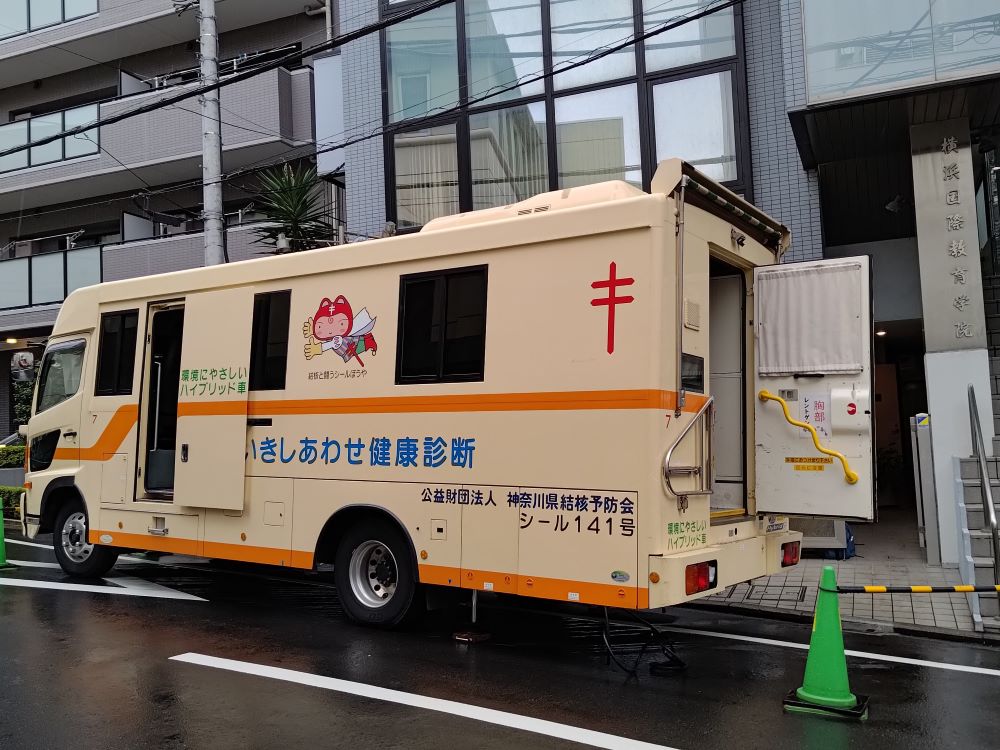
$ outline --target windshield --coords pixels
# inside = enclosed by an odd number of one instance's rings
[[[74,395],[79,388],[82,370],[85,345],[84,340],[74,340],[51,345],[45,352],[40,371],[35,414],[40,413],[62,402]]]

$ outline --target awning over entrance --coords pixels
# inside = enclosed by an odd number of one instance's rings
[[[813,106],[790,111],[789,118],[803,167],[817,170],[820,184],[825,244],[829,246],[896,239],[916,236],[910,144],[910,126],[955,118],[969,118],[973,138],[992,137],[1000,140],[1000,76],[947,86],[936,86]]]
[[[1000,131],[1000,75],[989,78],[945,87],[939,85],[929,88],[807,107],[789,111],[790,122],[803,165],[807,169],[812,169],[823,163],[896,152],[909,154],[909,126],[917,124],[968,116],[972,132]]]

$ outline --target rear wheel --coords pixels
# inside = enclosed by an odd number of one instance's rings
[[[392,627],[402,622],[413,609],[417,585],[414,563],[407,541],[399,529],[385,520],[378,519],[358,522],[345,533],[336,552],[334,578],[341,601],[348,616],[357,622],[378,627]]]
[[[59,564],[66,573],[72,576],[84,578],[95,578],[103,576],[113,567],[119,554],[116,549],[100,545],[91,544],[88,540],[88,521],[86,513],[80,503],[70,503],[63,506],[57,515],[53,535],[53,545],[56,558]]]

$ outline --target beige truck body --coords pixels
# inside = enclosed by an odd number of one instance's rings
[[[419,233],[245,262],[103,284],[76,291],[64,302],[48,346],[84,341],[82,369],[76,393],[32,416],[28,438],[62,430],[49,466],[29,471],[23,509],[28,534],[51,528],[54,504],[74,492],[86,503],[90,543],[303,568],[332,560],[323,537],[362,512],[391,518],[405,532],[422,583],[635,609],[673,605],[782,569],[782,545],[802,538],[758,496],[755,426],[762,414],[779,415],[772,428],[794,442],[782,454],[816,459],[816,472],[783,471],[790,482],[811,481],[840,493],[843,478],[782,419],[778,406],[759,403],[755,373],[754,270],[775,264],[789,239],[784,228],[678,160],[661,163],[649,195],[620,181],[541,195],[517,205],[434,221]],[[481,378],[455,382],[398,382],[401,278],[455,269],[486,269],[485,353]],[[150,492],[145,488],[153,424],[152,384],[161,373],[149,355],[153,317],[159,311],[184,308],[180,373],[177,391],[174,485],[172,492]],[[744,303],[734,328],[743,375],[728,423],[716,408],[717,423],[738,425],[739,438],[711,436],[710,281],[721,263],[742,280]],[[255,391],[247,384],[255,296],[290,291],[285,387]],[[95,395],[102,315],[135,310],[139,335],[129,393]],[[351,304],[354,324],[368,321],[363,354],[345,359],[315,337],[317,311]],[[740,501],[718,509],[711,494],[712,444],[735,445],[743,466]],[[705,560],[717,563],[712,589],[686,594],[686,567]],[[695,364],[690,374],[678,367],[679,350]],[[671,464],[681,470],[664,476],[665,457],[672,447]],[[702,382],[683,389],[677,375]]]

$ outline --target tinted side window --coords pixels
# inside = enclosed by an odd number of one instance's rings
[[[460,269],[401,277],[400,290],[400,314],[397,359],[397,383],[465,381],[484,380],[487,268],[481,268]]]
[[[249,390],[280,390],[285,388],[286,378],[289,322],[290,316],[290,290],[255,295],[252,333]]]
[[[138,317],[138,310],[103,314],[101,324],[95,395],[131,395],[135,361]]]

